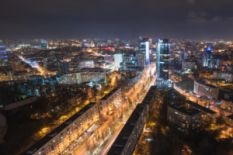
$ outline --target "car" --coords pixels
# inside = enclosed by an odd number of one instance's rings
[[[155,140],[151,137],[147,137],[144,139],[148,142],[151,142]]]

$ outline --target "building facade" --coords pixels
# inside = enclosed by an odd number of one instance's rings
[[[91,70],[89,69],[85,70],[87,71],[81,71],[77,73],[75,73],[65,74],[60,77],[59,83],[62,84],[79,84],[87,82],[97,82],[102,80],[106,80],[106,78],[107,72],[105,71],[100,70],[96,69],[97,70],[93,69]]]
[[[145,57],[145,65],[149,65],[150,63],[150,52],[151,54],[150,49],[150,42],[148,38],[143,38],[140,42],[140,47],[139,48],[140,52],[144,53]]]
[[[200,97],[202,96],[206,97],[210,99],[213,99],[217,100],[219,96],[219,88],[215,87],[211,85],[206,84],[204,81],[200,80],[195,80],[194,83],[194,93],[200,96]]]
[[[157,79],[156,84],[158,88],[164,88],[171,87],[171,81],[169,79],[169,72],[170,56],[170,52],[169,50],[170,46],[168,38],[163,40],[158,40],[156,54],[156,73]]]
[[[212,52],[214,51],[212,50],[211,46],[208,46],[205,50],[202,56],[202,66],[209,69],[218,69],[220,66],[220,59],[219,59],[215,57],[214,56]]]
[[[173,125],[176,129],[187,134],[191,133],[190,132],[199,128],[201,123],[200,122],[200,114],[201,114],[199,110],[193,108],[188,106],[188,104],[172,104],[168,106],[167,113],[167,119],[169,123]]]
[[[6,49],[6,47],[0,40],[0,67],[8,66],[8,53]]]
[[[121,53],[118,53],[114,54],[114,70],[119,70],[121,68],[123,61],[123,54]]]

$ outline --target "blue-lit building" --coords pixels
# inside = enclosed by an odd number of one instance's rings
[[[157,79],[156,84],[158,88],[164,88],[171,87],[172,85],[171,81],[169,79],[169,70],[170,58],[170,54],[169,47],[170,49],[170,44],[168,39],[163,39],[165,40],[158,40],[156,54],[156,69]]]
[[[136,52],[126,52],[128,53],[124,53],[123,55],[122,70],[135,70],[138,66],[137,61]]]
[[[123,54],[121,53],[117,53],[115,54],[114,55],[114,68],[115,70],[119,70],[121,68],[123,61]]]
[[[8,53],[6,49],[6,47],[0,40],[0,67],[7,66],[8,66]]]
[[[150,42],[148,38],[143,38],[142,40],[141,38],[139,50],[143,53],[144,53],[145,57],[145,65],[149,65],[150,63]]]
[[[213,69],[218,69],[220,66],[220,59],[219,59],[215,57],[214,57],[213,53],[213,49],[212,49],[211,45],[208,45],[207,49],[206,47],[205,50],[202,56],[202,66],[206,68]]]
[[[48,45],[47,41],[43,39],[41,39],[40,42],[40,48],[43,49],[47,49]]]
[[[209,67],[211,61],[212,55],[212,49],[209,45],[205,50],[203,54],[203,58],[202,56],[203,60],[202,62],[203,62],[202,66],[203,64],[203,67]]]

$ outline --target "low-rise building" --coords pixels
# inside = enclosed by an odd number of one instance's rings
[[[177,91],[171,90],[165,98],[166,98],[165,102],[167,106],[167,119],[170,125],[176,129],[186,134],[192,134],[193,131],[198,131],[201,127],[202,126],[211,121],[215,121],[215,115],[216,113],[209,109],[205,107],[201,106],[196,103],[186,100],[184,96],[180,95]]]
[[[200,80],[195,80],[194,83],[194,93],[200,96],[204,96],[210,99],[216,99],[214,100],[218,99],[219,93],[219,88],[216,87],[205,83],[204,81]]]
[[[195,68],[196,67],[196,63],[192,61],[183,61],[182,64],[182,70],[189,70],[187,69],[191,70]]]
[[[79,84],[92,81],[97,82],[101,80],[105,80],[106,78],[107,71],[106,73],[106,71],[102,69],[95,68],[91,69],[90,68],[86,69],[83,69],[76,73],[72,73],[63,75],[60,77],[59,83],[64,84]]]
[[[134,151],[139,139],[148,118],[150,111],[157,109],[155,104],[153,104],[156,97],[156,86],[152,86],[149,90],[141,104],[138,104],[137,106],[126,123],[124,127],[121,131],[119,135],[111,147],[108,153],[108,155],[128,155],[133,154]]]
[[[144,104],[139,104],[134,111],[127,122],[126,123],[124,127],[121,131],[115,142],[113,144],[108,153],[108,155],[128,155],[133,154],[133,152],[136,146],[138,140],[140,136],[144,126],[145,122],[146,109],[146,105]]]
[[[38,155],[57,154],[66,154],[65,152],[67,147],[86,131],[86,129],[91,127],[99,118],[98,104],[91,103],[75,114],[58,127],[48,134],[43,138],[28,149],[24,154],[27,155]]]
[[[228,82],[233,82],[233,74],[229,72],[214,72],[212,76],[213,80],[214,79],[224,80]]]
[[[179,103],[171,102],[172,103],[168,105],[167,114],[167,118],[169,123],[173,125],[178,130],[187,134],[191,133],[190,132],[199,128],[201,123],[200,122],[200,116],[201,112],[188,104],[183,103]]]
[[[233,102],[233,90],[231,89],[220,89],[219,92],[219,100],[222,100],[229,101]]]

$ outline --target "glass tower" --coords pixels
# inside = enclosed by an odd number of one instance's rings
[[[7,66],[8,64],[8,53],[6,49],[6,46],[4,45],[3,44],[0,40],[0,67]]]
[[[140,43],[140,51],[144,53],[145,57],[145,65],[149,65],[150,63],[150,42],[148,38],[143,38]]]
[[[170,46],[168,38],[163,40],[158,40],[156,54],[156,64],[157,84],[158,87],[170,87],[171,85],[171,81],[169,79],[169,70],[170,56],[170,52],[169,50]]]

